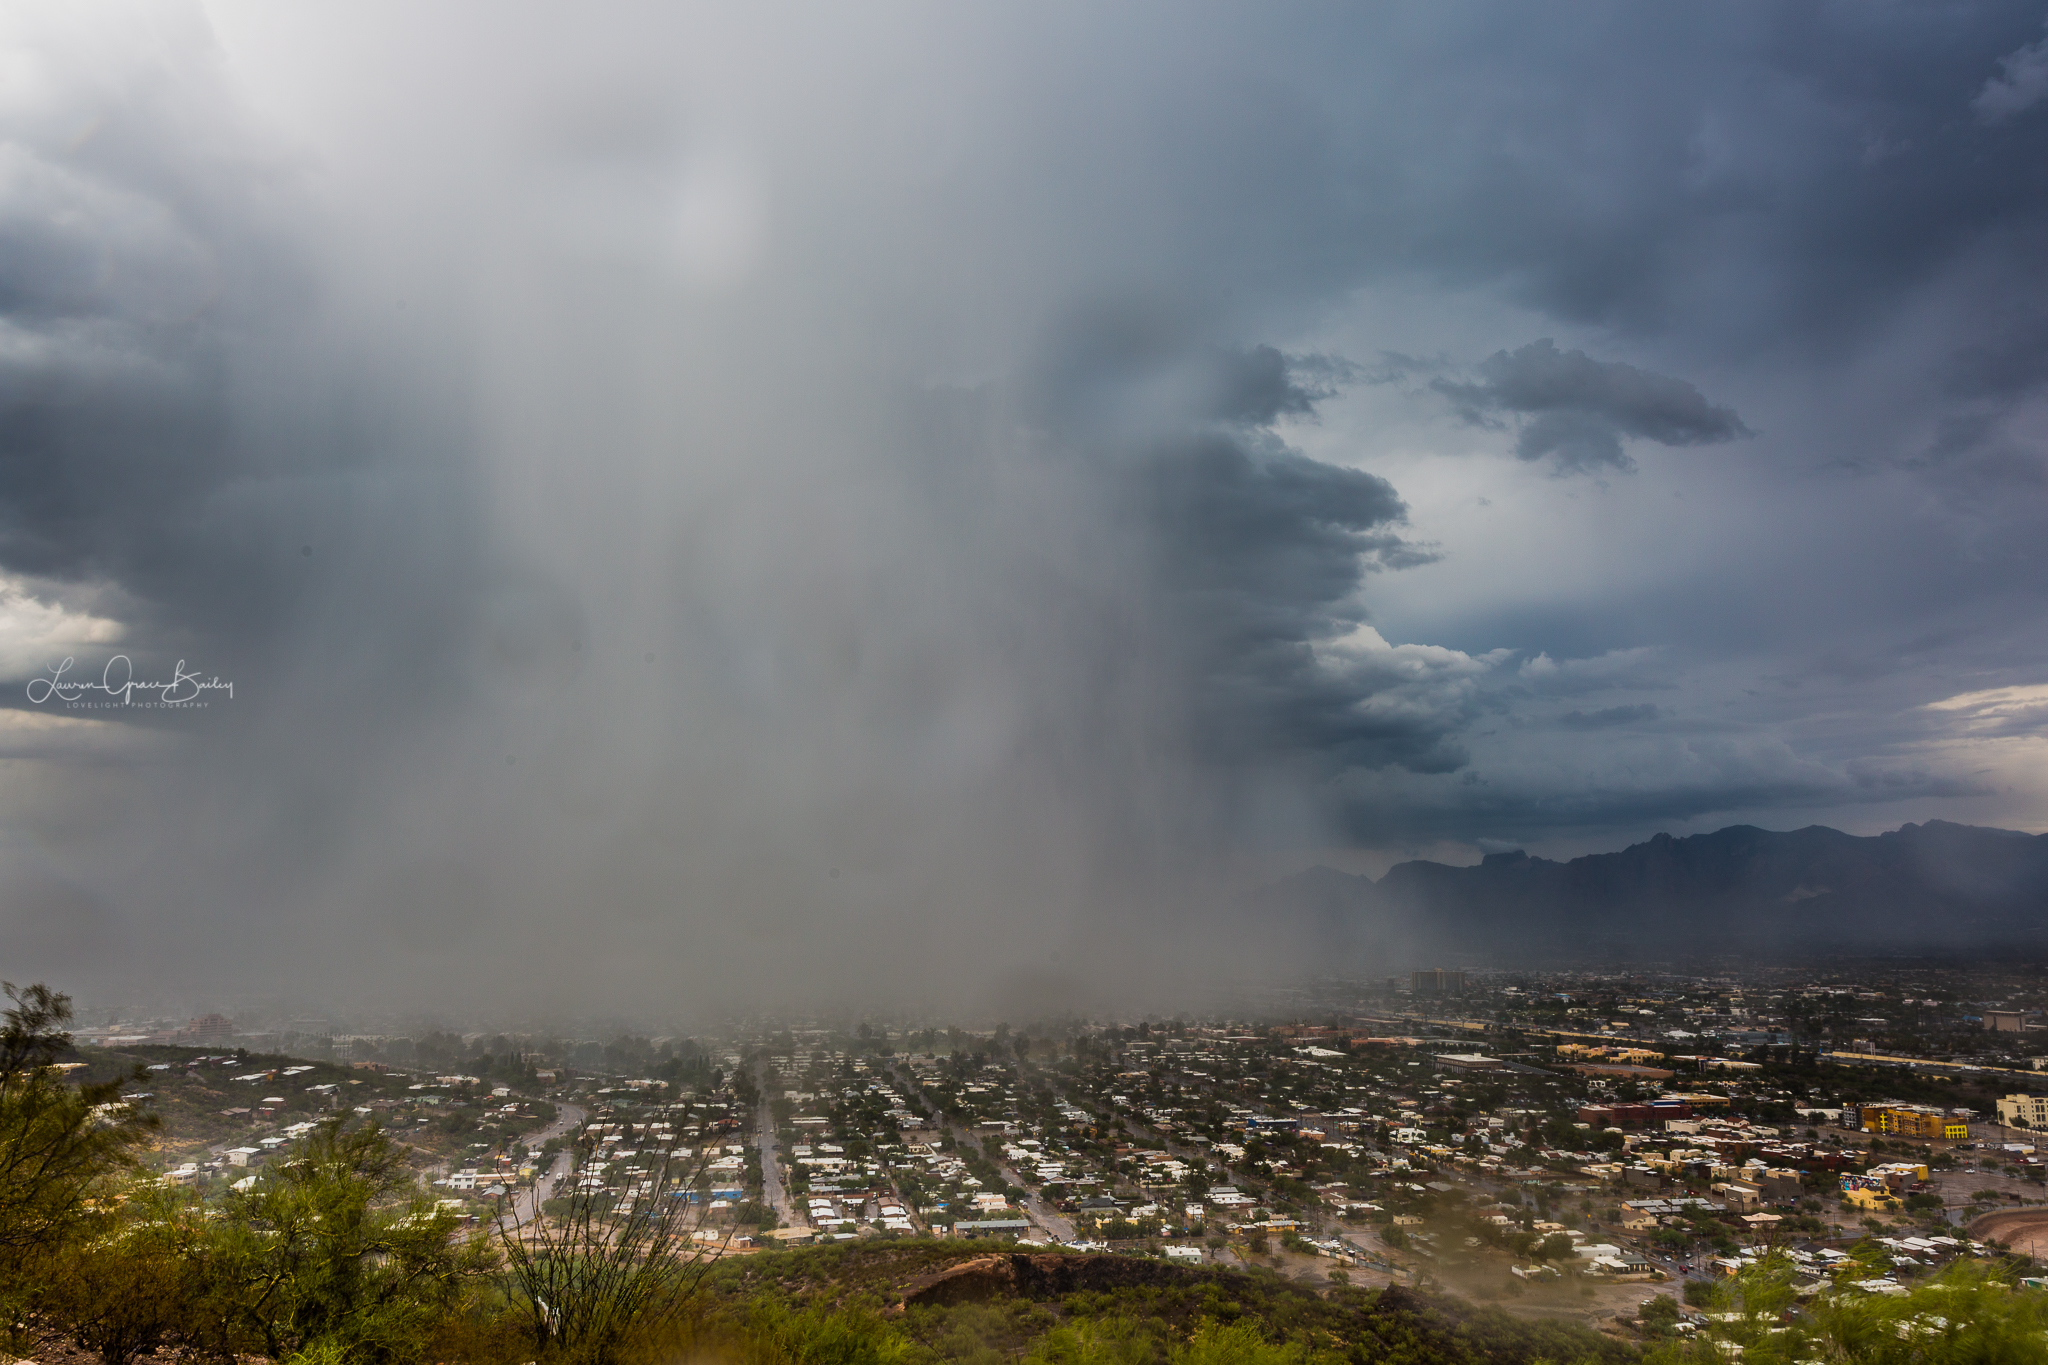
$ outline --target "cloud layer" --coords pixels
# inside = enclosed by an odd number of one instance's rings
[[[0,930],[36,947],[14,977],[94,972],[107,989],[339,994],[669,1011],[788,999],[986,997],[1046,979],[1112,979],[1276,869],[1525,844],[1558,854],[1737,819],[1871,826],[1931,816],[2041,828],[2042,437],[2048,432],[2048,215],[2038,13],[2020,5],[1822,12],[1579,10],[1570,19],[1477,6],[1379,13],[1167,7],[737,12],[649,5],[572,19],[543,7],[297,10],[226,4],[15,7],[0,36],[0,658],[13,690],[0,799]],[[114,651],[234,679],[234,702],[183,713],[38,713],[19,689],[62,651],[96,668]]]

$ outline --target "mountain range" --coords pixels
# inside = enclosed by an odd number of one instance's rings
[[[1426,861],[1399,863],[1378,880],[1318,866],[1264,887],[1254,909],[1264,933],[1291,941],[1329,966],[1488,965],[1640,960],[1758,952],[1785,956],[2015,951],[2048,953],[2048,836],[1930,821],[1865,838],[1818,825],[1782,833],[1742,825],[1684,838],[1661,834],[1617,852],[1556,861],[1517,852],[1489,854],[1477,865],[1457,867]]]

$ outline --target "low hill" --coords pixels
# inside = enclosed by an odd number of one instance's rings
[[[1392,1365],[1532,1365],[1536,1362],[1623,1362],[1639,1358],[1636,1346],[1576,1323],[1522,1320],[1498,1309],[1479,1309],[1397,1288],[1374,1291],[1333,1284],[1314,1286],[1269,1272],[1183,1266],[1125,1255],[1011,1251],[961,1243],[905,1240],[772,1252],[721,1263],[705,1284],[718,1301],[751,1314],[755,1332],[781,1319],[788,1331],[825,1330],[825,1313],[866,1313],[877,1337],[898,1339],[918,1357],[965,1361],[1098,1359],[1139,1362],[1190,1358],[1190,1344],[1208,1348],[1192,1358],[1260,1363],[1262,1345],[1306,1349],[1308,1360],[1388,1362]]]
[[[152,1165],[169,1168],[183,1161],[207,1162],[218,1149],[259,1144],[297,1125],[350,1114],[368,1114],[401,1135],[422,1160],[474,1155],[480,1144],[500,1146],[546,1124],[555,1113],[553,1104],[521,1097],[487,1098],[489,1086],[435,1086],[430,1076],[355,1067],[333,1061],[238,1050],[223,1052],[168,1045],[133,1045],[111,1048],[85,1045],[65,1053],[67,1061],[79,1064],[74,1080],[97,1083],[139,1072],[141,1079],[127,1091],[132,1100],[161,1118],[149,1158]]]

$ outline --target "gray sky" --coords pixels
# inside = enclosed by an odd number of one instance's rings
[[[2048,422],[2048,31],[2040,5],[1066,6],[289,5],[10,5],[0,19],[0,914],[9,975],[117,990],[707,1011],[754,999],[1031,997],[1148,960],[1163,974],[1229,970],[1188,945],[1242,886],[1319,861],[1355,870],[1521,845],[1556,857],[1738,822],[1870,832],[1925,818],[2048,829],[2043,425]],[[61,710],[28,687],[66,656],[93,680],[120,653],[147,679],[187,666],[235,685],[201,711]]]

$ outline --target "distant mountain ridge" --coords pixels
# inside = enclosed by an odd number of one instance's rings
[[[1644,958],[1746,951],[1810,954],[1975,951],[2009,948],[2048,950],[2048,836],[1932,821],[1867,838],[1818,825],[1783,833],[1742,825],[1682,838],[1664,834],[1622,850],[1559,862],[1517,852],[1493,854],[1466,868],[1419,860],[1396,865],[1377,881],[1319,866],[1267,886],[1255,899],[1263,930],[1291,937],[1325,959],[1428,965],[1424,957],[1467,960]]]

